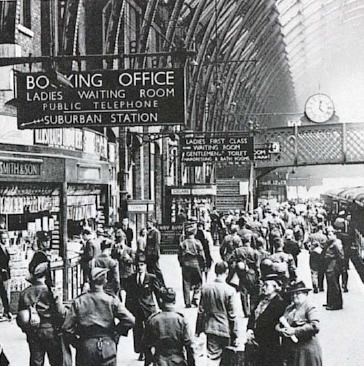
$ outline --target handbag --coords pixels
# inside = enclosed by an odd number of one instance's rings
[[[249,342],[245,343],[245,365],[247,365],[251,366],[256,365],[258,353],[259,353],[259,345],[254,341]]]
[[[220,366],[241,366],[245,365],[245,350],[240,347],[228,346],[224,348],[221,358],[220,362]]]

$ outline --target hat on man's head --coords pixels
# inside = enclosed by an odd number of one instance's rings
[[[38,265],[31,271],[31,276],[32,274],[33,278],[37,278],[37,279],[42,277],[46,275],[46,271],[47,272],[49,267],[47,262],[43,262]]]
[[[40,241],[49,241],[50,239],[48,232],[44,231],[38,231],[36,234],[36,236],[39,242]]]
[[[196,230],[196,224],[194,222],[190,222],[185,224],[184,229],[186,235],[194,234]]]
[[[87,227],[83,229],[82,232],[83,235],[91,235],[92,233],[91,229]]]
[[[286,291],[288,293],[304,292],[308,292],[307,293],[313,289],[306,287],[305,283],[302,281],[295,281],[297,282],[292,282],[289,286]]]
[[[176,300],[176,293],[174,289],[169,287],[170,288],[166,288],[161,294],[162,301],[166,303],[174,303]]]
[[[156,219],[154,215],[155,214],[148,214],[147,218],[147,222],[149,222],[155,224],[156,224]]]
[[[144,253],[137,253],[135,257],[135,262],[136,264],[141,263],[146,263],[146,257]]]
[[[109,270],[110,269],[105,268],[95,267],[91,270],[91,280],[94,281],[96,280],[102,276],[106,275]]]
[[[115,237],[121,237],[125,236],[125,234],[123,230],[119,228],[120,229],[117,229],[115,233]]]
[[[264,282],[267,281],[274,281],[280,286],[282,286],[282,282],[280,276],[278,274],[274,273],[269,273],[265,275],[264,276],[262,279]]]

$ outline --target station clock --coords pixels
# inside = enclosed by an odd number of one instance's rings
[[[324,123],[328,121],[334,116],[335,110],[333,102],[331,98],[325,94],[319,93],[310,96],[307,100],[305,104],[305,114],[308,119],[312,122],[317,123]]]

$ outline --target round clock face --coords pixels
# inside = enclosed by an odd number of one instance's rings
[[[330,97],[324,94],[317,94],[310,96],[306,102],[305,107],[305,113],[307,118],[311,121],[317,123],[322,123],[327,121],[331,119],[335,112],[334,106],[333,102]]]

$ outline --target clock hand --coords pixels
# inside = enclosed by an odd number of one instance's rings
[[[322,106],[322,102],[320,99],[319,104],[319,109],[322,113],[323,112],[325,111],[321,108]]]

